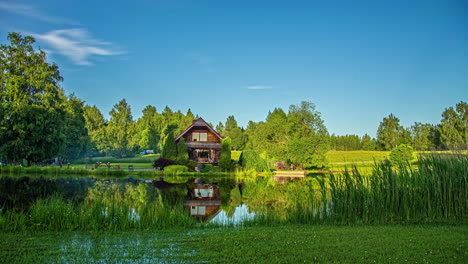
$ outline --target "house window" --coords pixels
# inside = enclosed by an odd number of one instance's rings
[[[201,132],[196,132],[192,133],[192,141],[203,141],[201,142],[205,141],[206,143],[207,139],[207,133]]]

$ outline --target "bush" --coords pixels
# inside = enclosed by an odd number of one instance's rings
[[[169,166],[173,164],[174,163],[170,160],[165,158],[158,158],[153,162],[153,166],[156,170],[158,168],[163,169],[167,166]]]
[[[243,168],[248,170],[252,170],[252,169],[259,172],[268,171],[269,171],[269,167],[267,162],[258,155],[255,151],[251,150],[247,150],[243,151],[239,159],[239,163]]]
[[[408,163],[414,158],[413,153],[413,149],[410,145],[402,144],[397,147],[393,149],[392,150],[389,157],[391,164],[395,166],[400,166],[404,165]]]
[[[166,167],[165,166],[164,173],[167,174],[177,174],[181,173],[188,172],[188,167],[187,167],[183,165],[170,165]]]
[[[204,165],[203,166],[203,167],[201,171],[202,172],[221,172],[221,169],[217,166],[215,166],[208,164]]]

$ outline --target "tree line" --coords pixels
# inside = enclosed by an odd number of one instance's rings
[[[148,105],[142,111],[142,116],[134,120],[130,105],[123,99],[114,105],[107,120],[97,107],[88,105],[73,94],[66,95],[60,84],[63,79],[60,74],[58,65],[46,61],[46,52],[33,47],[35,40],[29,36],[24,37],[17,33],[10,33],[8,37],[10,45],[0,45],[0,159],[15,163],[25,160],[31,163],[43,162],[51,159],[57,159],[61,162],[85,157],[102,156],[128,157],[145,150],[163,151],[164,143],[171,141],[198,117],[189,108],[184,114],[181,110],[173,111],[168,105],[159,113],[155,106]],[[229,137],[230,146],[237,150],[252,150],[262,158],[285,166],[320,167],[326,164],[325,153],[331,149],[340,150],[389,150],[401,144],[408,144],[413,146],[415,150],[449,150],[468,149],[468,105],[463,101],[452,107],[447,108],[442,114],[441,123],[436,125],[416,123],[408,129],[402,127],[398,118],[391,114],[383,119],[378,128],[377,137],[350,135],[340,136],[328,133],[320,114],[312,102],[302,102],[297,105],[291,105],[287,111],[277,108],[270,112],[264,121],[257,122],[249,121],[246,128],[239,126],[234,116],[228,116],[225,122],[219,122],[215,128],[223,137]]]

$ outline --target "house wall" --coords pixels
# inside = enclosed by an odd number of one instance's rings
[[[192,133],[197,132],[202,132],[207,133],[207,140],[206,142],[216,143],[220,143],[220,141],[216,135],[209,130],[208,129],[198,128],[193,128],[183,136],[186,142],[191,142],[192,140]]]

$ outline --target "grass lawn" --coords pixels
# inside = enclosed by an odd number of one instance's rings
[[[186,229],[139,232],[107,232],[91,233],[87,232],[39,233],[0,233],[0,262],[7,263],[218,263],[468,263],[468,225],[454,226],[333,226],[287,225],[282,226],[264,227]]]

